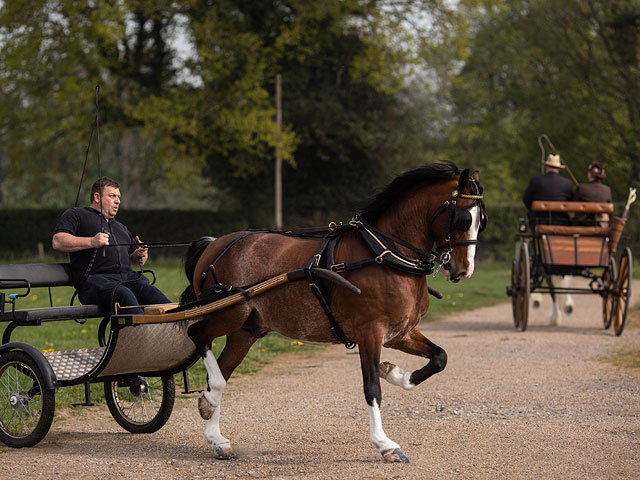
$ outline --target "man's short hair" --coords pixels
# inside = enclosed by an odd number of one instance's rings
[[[107,186],[120,189],[120,184],[114,180],[108,177],[104,176],[94,182],[91,189],[90,198],[92,202],[96,192],[100,192]]]

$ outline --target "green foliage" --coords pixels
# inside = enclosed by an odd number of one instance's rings
[[[535,141],[540,133],[547,133],[579,181],[586,181],[586,165],[593,160],[603,161],[608,171],[608,180],[616,200],[626,199],[628,187],[640,183],[640,143],[638,61],[640,5],[636,2],[618,1],[609,2],[572,0],[568,2],[508,0],[489,2],[466,2],[465,19],[469,28],[460,29],[460,34],[468,39],[468,51],[464,65],[450,77],[450,90],[455,112],[449,131],[452,141],[451,156],[481,167],[488,198],[492,200],[518,200],[529,176],[540,173],[540,152]]]

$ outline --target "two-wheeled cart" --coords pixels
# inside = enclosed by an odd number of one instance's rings
[[[625,324],[631,292],[632,264],[632,253],[628,247],[620,253],[617,266],[614,257],[626,220],[622,217],[615,217],[609,226],[537,225],[530,230],[525,223],[521,222],[511,273],[511,284],[506,293],[512,297],[513,324],[524,332],[527,328],[531,293],[535,292],[557,294],[596,294],[602,297],[602,324],[606,330],[613,324],[616,336],[621,335]],[[613,215],[613,204],[609,203],[534,201],[531,209],[535,212],[557,212]],[[555,287],[550,278],[555,275],[584,277],[589,280],[588,287],[584,288]]]

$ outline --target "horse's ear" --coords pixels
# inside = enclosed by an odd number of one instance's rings
[[[458,189],[460,193],[462,193],[468,181],[469,177],[469,170],[470,169],[466,168],[461,173],[459,177],[459,182]]]
[[[476,170],[472,173],[472,179],[477,182],[479,182],[479,172],[480,171]]]

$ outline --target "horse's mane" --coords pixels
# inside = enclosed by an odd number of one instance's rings
[[[370,222],[375,222],[381,214],[387,210],[389,206],[396,202],[415,186],[420,185],[426,185],[448,180],[460,174],[459,168],[452,162],[439,162],[412,170],[404,173],[394,179],[385,187],[357,211],[359,217]]]

